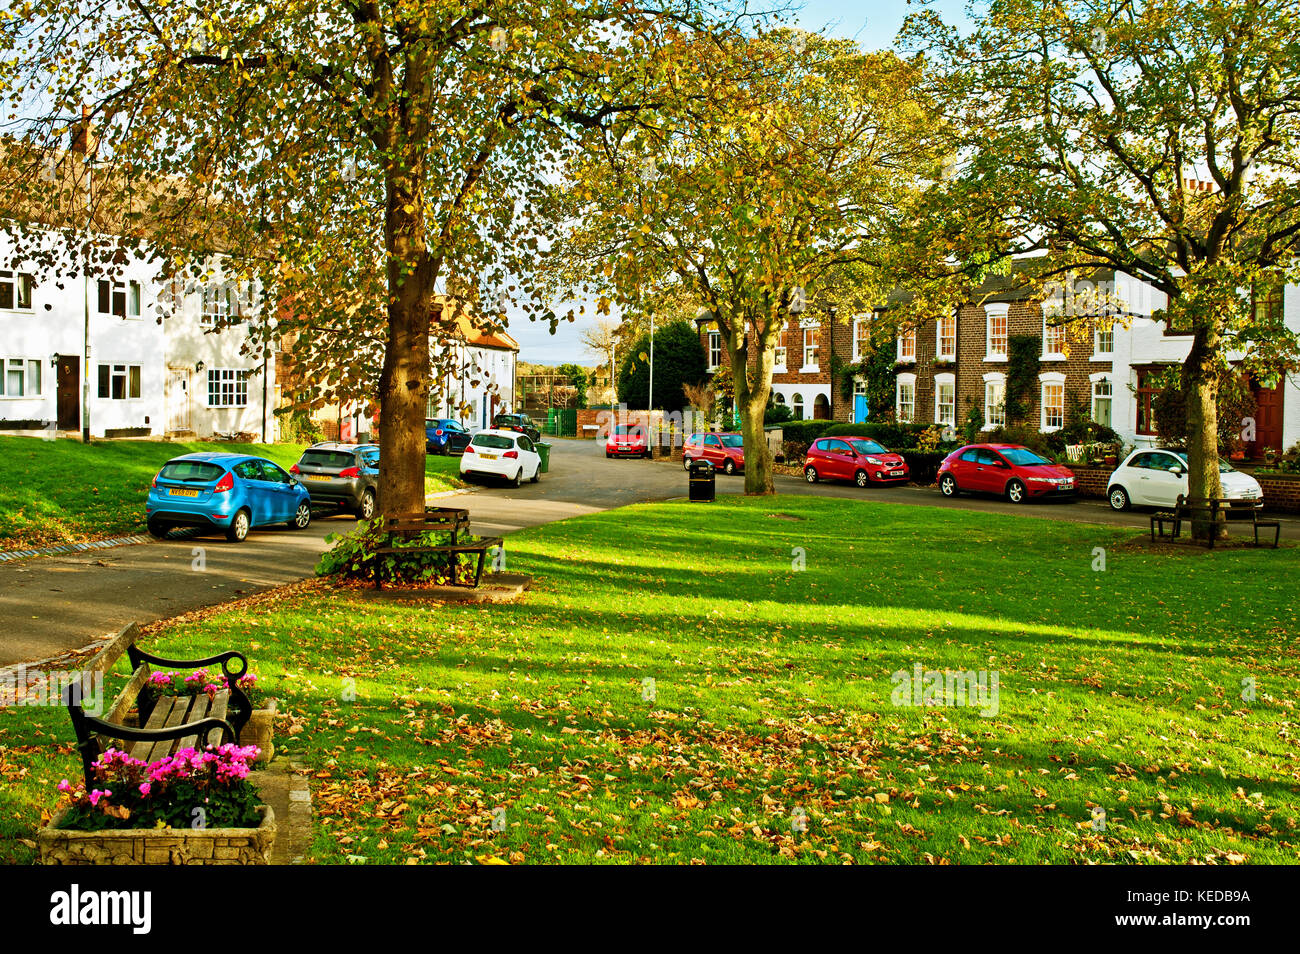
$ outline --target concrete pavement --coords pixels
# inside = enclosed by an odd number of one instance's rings
[[[232,544],[215,535],[0,563],[0,666],[48,657],[80,648],[132,621],[146,622],[175,615],[310,576],[328,533],[349,531],[356,522],[347,516],[315,520],[305,531],[255,530],[243,544]],[[493,483],[443,500],[470,509],[473,529],[483,535],[504,535],[523,528],[640,502],[660,501],[687,495],[687,477],[679,464],[636,460],[605,460],[602,445],[592,441],[558,440],[553,442],[550,473],[517,489]],[[935,488],[898,487],[861,490],[849,484],[808,484],[794,477],[777,477],[777,492],[971,509],[1039,518],[1146,528],[1149,520],[1144,512],[1115,513],[1102,501],[1016,505],[994,498],[943,498]],[[719,494],[743,494],[743,478],[718,476]],[[1300,520],[1283,518],[1283,538],[1300,540]]]

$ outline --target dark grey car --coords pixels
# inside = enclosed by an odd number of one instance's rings
[[[379,470],[379,446],[372,444],[350,444],[335,442],[323,442],[307,448],[291,470],[307,490],[314,507],[335,508],[351,512],[361,519],[370,519],[375,513],[378,490]]]

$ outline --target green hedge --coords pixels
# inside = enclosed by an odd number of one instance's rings
[[[933,425],[921,423],[837,423],[825,431],[821,436],[858,436],[874,440],[891,450],[898,450],[917,447],[919,435]]]
[[[926,452],[911,450],[898,451],[908,465],[910,473],[909,479],[913,483],[924,485],[936,483],[938,467],[950,452]]]
[[[782,423],[782,440],[790,442],[807,444],[821,436],[837,422],[831,420],[801,420]]]

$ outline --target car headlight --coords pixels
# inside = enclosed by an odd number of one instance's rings
[[[1032,477],[1028,478],[1030,482],[1050,484],[1053,484],[1057,482],[1056,478]]]
[[[880,459],[873,456],[869,456],[864,459],[870,464],[878,466],[881,466],[885,463]]]

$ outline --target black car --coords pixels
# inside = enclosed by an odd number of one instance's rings
[[[472,436],[460,422],[453,419],[426,419],[426,453],[447,455],[445,454],[462,453]]]
[[[371,519],[375,514],[379,477],[379,446],[372,444],[351,444],[335,442],[323,442],[307,448],[291,470],[307,490],[314,507],[334,508],[351,512],[361,519]]]
[[[502,413],[494,417],[492,426],[497,429],[512,430],[527,435],[531,441],[536,442],[540,440],[541,432],[530,418],[526,414]]]

